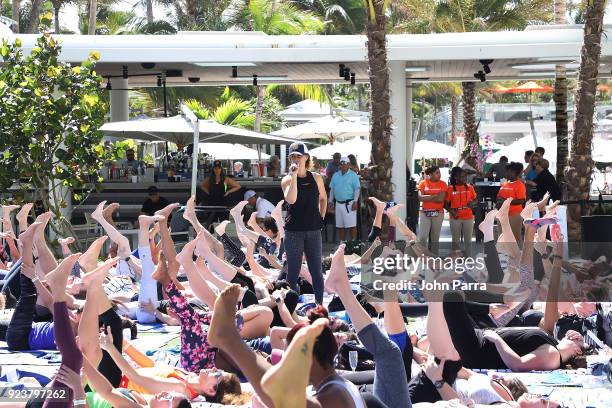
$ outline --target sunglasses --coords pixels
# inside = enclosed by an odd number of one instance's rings
[[[215,392],[216,392],[222,380],[223,376],[223,372],[221,371],[217,371],[212,375],[214,376],[216,381],[215,388]]]

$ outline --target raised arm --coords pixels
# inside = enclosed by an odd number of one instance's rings
[[[83,370],[88,381],[100,396],[111,404],[114,408],[143,408],[143,406],[135,402],[113,388],[109,381],[101,374],[97,370],[85,356],[83,356]]]

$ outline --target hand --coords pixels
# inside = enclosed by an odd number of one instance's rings
[[[83,393],[83,387],[80,374],[71,369],[66,365],[61,365],[55,377],[59,381],[63,383],[73,390],[76,393]]]
[[[290,173],[292,176],[296,176],[297,174],[298,167],[297,164],[293,163],[292,163],[289,168]]]
[[[433,382],[439,381],[443,379],[442,374],[444,366],[445,361],[443,358],[440,362],[440,364],[436,364],[434,357],[430,355],[425,364],[423,368],[427,377]]]
[[[99,340],[101,349],[108,351],[114,347],[112,334],[109,330],[106,334],[103,329],[100,330]]]
[[[359,202],[355,201],[352,204],[351,211],[357,211],[358,207],[358,203]]]
[[[498,333],[494,332],[496,331],[489,330],[485,330],[483,333],[483,338],[493,343],[497,343],[498,341],[502,340]]]

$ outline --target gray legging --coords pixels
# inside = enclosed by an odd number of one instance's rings
[[[406,371],[403,364],[402,353],[399,347],[385,335],[380,330],[374,323],[372,323],[363,328],[358,334],[360,340],[368,351],[374,356],[375,364],[375,370],[373,388],[373,394],[377,397],[388,407],[403,407],[410,408],[411,404]]]
[[[302,258],[305,253],[309,271],[312,278],[313,288],[315,299],[318,304],[322,304],[323,300],[324,283],[322,273],[322,239],[320,230],[302,231],[295,231],[285,230],[284,247],[288,264],[287,275],[287,280],[291,288],[299,293],[297,282],[302,264]]]

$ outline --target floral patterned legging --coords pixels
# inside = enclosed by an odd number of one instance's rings
[[[197,373],[202,369],[215,368],[215,361],[217,349],[209,345],[207,341],[208,329],[212,316],[211,312],[198,313],[193,308],[175,284],[172,281],[165,289],[169,299],[170,306],[177,315],[181,324],[181,364],[182,368],[188,371]],[[244,322],[242,316],[236,315],[236,325],[239,331],[243,328]]]

